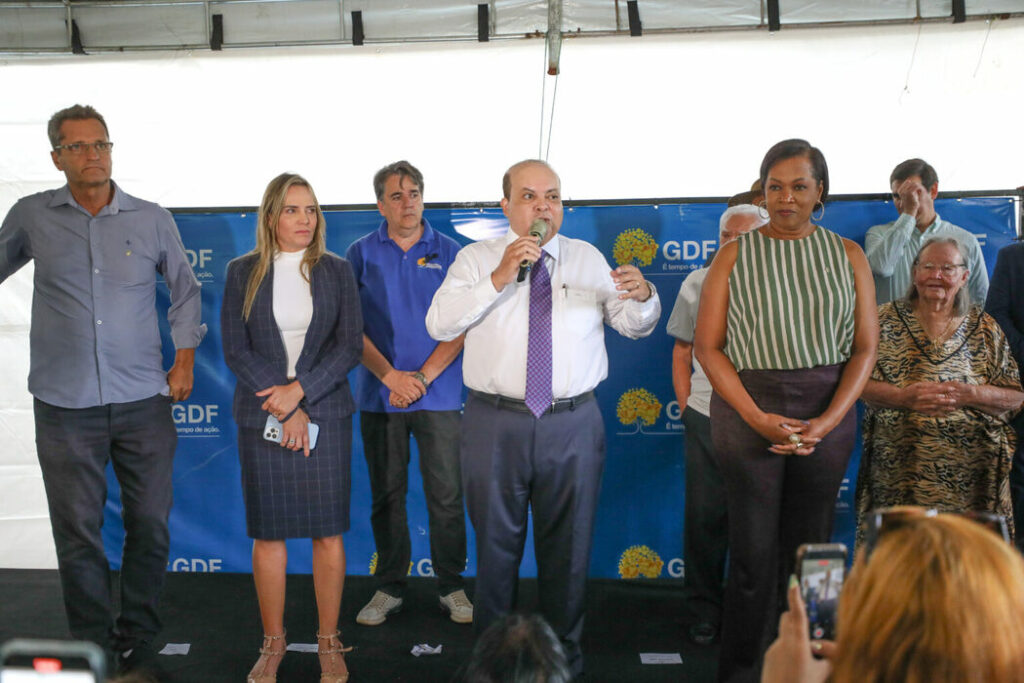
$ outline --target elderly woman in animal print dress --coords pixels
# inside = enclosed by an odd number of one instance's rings
[[[977,305],[972,306],[965,285],[969,276],[965,248],[953,238],[935,238],[924,242],[912,266],[912,285],[907,297],[879,307],[880,342],[874,371],[861,396],[869,407],[864,419],[864,447],[858,480],[857,505],[861,521],[871,509],[901,505],[922,505],[949,512],[972,510],[1000,513],[1013,525],[1008,478],[1016,438],[1008,422],[1024,401],[1018,370],[1000,325]]]

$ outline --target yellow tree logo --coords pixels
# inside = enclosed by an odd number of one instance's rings
[[[618,401],[616,411],[618,420],[624,425],[636,425],[636,433],[641,432],[644,425],[649,426],[653,425],[659,416],[663,405],[652,392],[642,388],[633,388],[622,394]]]
[[[372,555],[370,561],[368,569],[370,575],[375,575],[378,561],[378,553],[375,551]],[[410,561],[409,568],[407,575],[411,576],[413,566],[413,562]]]
[[[645,267],[650,265],[657,254],[659,245],[650,234],[639,228],[633,228],[620,233],[615,240],[612,252],[613,258],[618,265],[632,264],[638,267]]]
[[[663,561],[657,553],[646,545],[633,545],[625,550],[620,557],[618,568],[620,577],[625,579],[648,578],[653,579],[659,576],[664,565]]]

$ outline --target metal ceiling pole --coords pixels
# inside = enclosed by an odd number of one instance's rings
[[[546,36],[548,57],[548,64],[547,71],[548,75],[558,75],[559,71],[560,50],[561,44],[562,10],[562,0],[548,0],[548,27]]]
[[[67,52],[73,52],[73,23],[72,8],[69,1],[65,0],[65,12],[66,16],[65,20],[66,24],[67,46]]]
[[[212,20],[210,4],[208,0],[204,0],[203,5],[204,5],[205,25],[205,36],[207,44],[211,44],[212,30]]]

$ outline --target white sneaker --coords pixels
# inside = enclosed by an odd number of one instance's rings
[[[394,597],[384,592],[378,590],[364,608],[361,609],[356,618],[356,622],[361,625],[374,626],[382,624],[386,619],[388,615],[396,613],[400,611],[403,604],[403,599],[399,597]]]
[[[452,621],[461,624],[468,624],[473,622],[473,606],[463,590],[461,589],[439,598],[440,607],[444,612],[448,613]]]

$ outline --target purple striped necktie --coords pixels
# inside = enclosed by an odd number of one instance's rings
[[[546,259],[550,258],[546,252],[542,252],[542,256],[534,265],[531,270],[528,344],[525,401],[526,405],[538,419],[552,405],[552,291],[550,277],[546,265]]]

